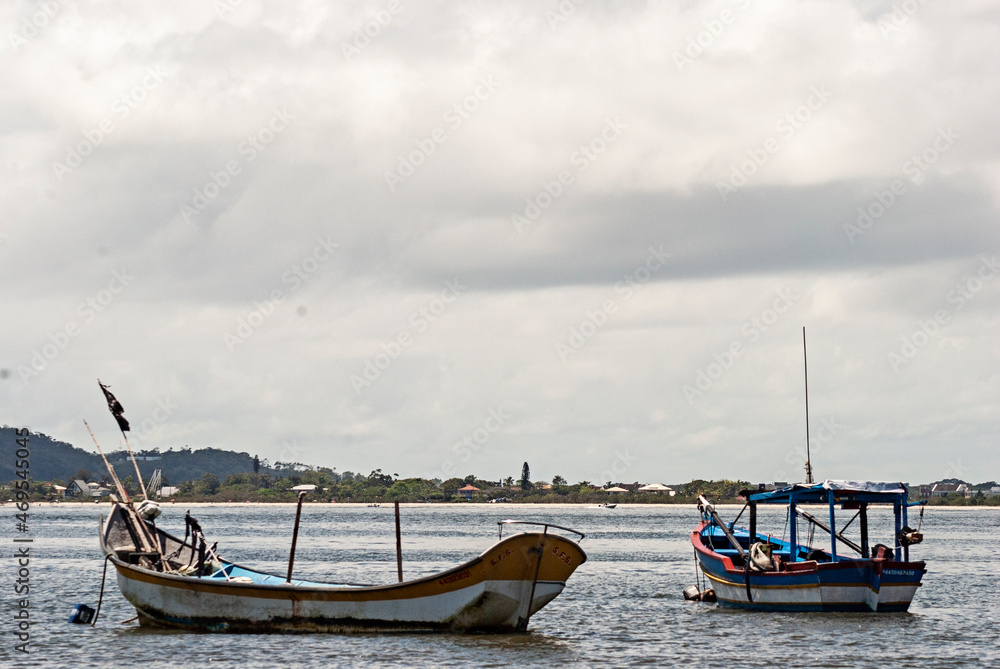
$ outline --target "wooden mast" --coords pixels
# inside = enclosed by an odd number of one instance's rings
[[[158,543],[136,510],[132,501],[127,491],[118,478],[113,467],[104,454],[94,434],[86,420],[83,420],[112,479],[120,495],[127,512],[131,517],[136,527],[141,549],[147,552],[156,552],[162,556]]]

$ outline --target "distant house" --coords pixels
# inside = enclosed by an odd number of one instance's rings
[[[304,492],[311,493],[315,492],[318,486],[313,484],[303,484],[295,486],[290,489],[295,492]]]
[[[650,483],[639,487],[637,492],[654,492],[660,494],[666,493],[673,497],[676,493],[673,489],[660,483]]]
[[[65,496],[65,492],[67,489],[65,486],[53,485],[52,486],[53,489],[57,495]]]
[[[959,494],[968,497],[972,496],[968,484],[947,484],[939,483],[933,485],[929,496],[934,497],[944,497],[951,494]]]
[[[88,484],[82,480],[73,480],[66,488],[63,495],[67,497],[86,496],[91,496],[91,490]]]
[[[619,494],[631,492],[627,489],[620,487],[616,486],[609,488],[605,489],[606,492],[613,494]]]
[[[179,488],[175,486],[162,486],[159,493],[163,497],[172,496],[178,492]]]
[[[480,492],[480,489],[469,484],[457,490],[458,494],[465,499],[470,499],[474,493]]]

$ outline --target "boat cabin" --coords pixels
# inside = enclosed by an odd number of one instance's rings
[[[789,518],[802,518],[829,535],[829,549],[821,551],[810,548],[799,535],[797,522],[788,522],[787,539],[767,538],[774,550],[773,555],[790,570],[795,562],[814,560],[832,562],[879,557],[909,562],[909,546],[923,538],[908,526],[908,508],[925,502],[908,502],[908,489],[901,483],[827,480],[821,483],[797,484],[773,491],[745,490],[740,493],[748,501],[744,510],[749,510],[749,528],[745,531],[734,531],[735,522],[720,526],[717,522],[707,528],[704,537],[715,552],[732,558],[741,563],[743,555],[733,544],[737,542],[744,551],[761,538],[758,532],[758,505],[786,505]],[[892,505],[894,519],[893,546],[870,545],[868,510],[870,505]],[[860,543],[856,543],[843,535],[857,519],[860,529]],[[801,507],[807,505],[823,505],[828,508],[818,518]],[[854,513],[843,523],[843,512]],[[854,554],[843,552],[843,546],[850,548]]]

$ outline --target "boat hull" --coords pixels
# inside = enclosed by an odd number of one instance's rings
[[[692,539],[700,566],[712,585],[719,605],[723,607],[770,611],[861,612],[906,612],[925,572],[924,562],[902,562],[869,559],[819,563],[814,560],[783,565],[783,571],[747,572],[735,565],[728,556],[718,554],[703,545],[700,531],[694,531]]]
[[[507,537],[470,562],[443,573],[418,580],[383,586],[344,586],[320,583],[267,585],[233,582],[217,577],[197,577],[168,574],[129,564],[112,556],[121,593],[135,607],[142,625],[205,631],[250,632],[338,632],[356,630],[462,630],[509,631],[524,630],[529,617],[561,593],[568,578],[587,557],[575,542],[556,535],[527,533]]]

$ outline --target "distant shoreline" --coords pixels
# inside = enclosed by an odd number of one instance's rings
[[[400,508],[458,508],[468,506],[494,508],[515,507],[562,508],[582,508],[605,509],[601,504],[581,502],[549,502],[545,503],[529,502],[511,502],[495,504],[486,502],[400,502]],[[269,506],[280,507],[295,507],[297,502],[219,502],[168,500],[158,500],[163,509],[178,508]],[[381,502],[376,506],[370,503],[356,502],[331,502],[306,500],[305,506],[364,508],[393,508],[394,502]],[[32,507],[99,507],[110,506],[110,501],[101,501],[95,502],[31,502]],[[632,503],[616,503],[616,507],[638,508],[653,507],[694,507],[697,503],[670,503],[666,502]],[[993,510],[1000,509],[1000,505],[964,505],[936,504],[927,506],[934,509],[976,509]],[[719,508],[742,508],[744,502],[725,502],[713,505]],[[2,502],[0,506],[14,505],[10,502]],[[616,510],[608,508],[608,512]]]

